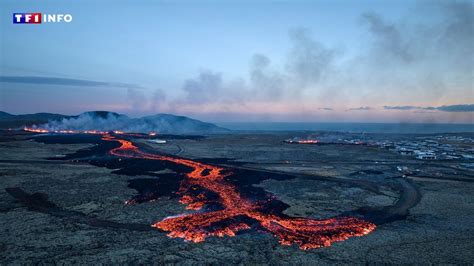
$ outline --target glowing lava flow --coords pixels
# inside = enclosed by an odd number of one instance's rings
[[[106,131],[90,130],[78,131],[80,130],[52,130],[52,131],[45,129],[41,128],[25,127],[22,129],[27,132],[40,133],[50,133],[69,134],[94,134],[103,135],[108,133]],[[115,134],[125,134],[122,132],[118,131],[114,131]]]
[[[111,155],[122,157],[166,161],[189,167],[194,170],[186,174],[187,178],[182,184],[178,193],[182,196],[180,202],[187,205],[188,209],[198,210],[211,200],[207,198],[205,194],[194,195],[189,191],[191,187],[199,186],[218,195],[217,202],[224,208],[214,211],[207,211],[181,215],[163,219],[152,226],[168,232],[169,237],[177,237],[194,242],[204,241],[206,237],[213,236],[221,237],[228,236],[234,236],[239,231],[249,229],[253,223],[259,224],[262,229],[270,232],[277,237],[282,245],[289,245],[296,244],[302,249],[309,249],[329,246],[332,242],[345,240],[350,237],[366,235],[375,229],[375,224],[353,217],[339,217],[321,220],[287,217],[283,215],[267,214],[261,210],[264,203],[254,202],[242,197],[234,185],[225,180],[227,169],[186,159],[152,154],[142,151],[130,141],[116,138],[108,134],[103,136],[103,140],[120,142],[120,146],[109,151]]]
[[[92,130],[50,130],[42,128],[28,127],[24,127],[23,130],[27,132],[38,133],[49,133],[70,134],[89,134],[104,135],[109,133],[108,131]],[[131,133],[118,130],[112,130],[114,131],[109,131],[116,135],[123,135],[133,137],[144,137],[148,134],[140,133]],[[155,136],[158,134],[155,132],[151,132],[147,136]]]

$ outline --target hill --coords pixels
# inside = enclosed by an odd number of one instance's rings
[[[170,114],[159,114],[138,118],[131,118],[125,115],[106,111],[92,111],[82,113],[76,116],[69,116],[58,114],[42,113],[19,115],[15,115],[4,112],[0,112],[0,128],[17,128],[25,126],[35,126],[51,130],[98,130],[103,131],[118,130],[126,132],[140,132],[147,133],[153,131],[171,134],[206,134],[223,133],[229,130],[217,126],[211,123],[204,122],[184,116],[178,116]]]

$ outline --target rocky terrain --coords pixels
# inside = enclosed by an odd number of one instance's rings
[[[363,207],[378,208],[401,216],[397,219],[381,224],[370,234],[335,243],[329,247],[302,251],[296,246],[282,246],[271,234],[259,232],[245,232],[234,237],[210,238],[200,244],[167,237],[165,233],[148,226],[157,221],[186,211],[177,198],[163,197],[151,202],[129,206],[123,204],[138,192],[128,187],[130,179],[151,177],[112,174],[111,170],[72,160],[46,160],[52,157],[60,158],[81,149],[90,148],[93,144],[44,144],[30,139],[31,134],[4,131],[0,139],[0,258],[1,264],[20,263],[203,263],[255,263],[292,264],[336,263],[353,264],[382,263],[473,263],[474,233],[471,225],[474,218],[473,171],[461,172],[463,182],[449,176],[403,177],[396,166],[408,162],[406,157],[373,147],[358,145],[294,145],[281,142],[289,137],[289,133],[216,135],[201,139],[169,139],[163,145],[139,140],[156,150],[189,158],[209,160],[224,165],[266,171],[270,173],[292,173],[297,177],[287,180],[266,180],[254,186],[263,188],[291,207],[285,210],[286,215],[316,218],[326,218]],[[414,160],[410,162],[426,173],[439,173],[441,169],[452,167],[449,162],[430,162]]]

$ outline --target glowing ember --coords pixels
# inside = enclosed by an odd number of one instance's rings
[[[45,129],[36,128],[32,128],[24,127],[23,130],[28,132],[41,133],[49,133],[49,131]]]
[[[47,133],[68,134],[94,134],[101,135],[108,134],[108,131],[90,130],[49,130],[41,128],[25,127],[24,126],[23,130],[28,132],[41,133]],[[137,135],[142,136],[141,134],[125,133],[121,131],[111,131],[115,134],[122,135],[122,134],[133,135]]]
[[[109,134],[103,135],[103,140],[120,142],[120,146],[111,150],[110,153],[115,156],[131,158],[166,161],[189,167],[191,171],[186,174],[187,179],[182,183],[178,193],[181,197],[180,202],[187,205],[187,209],[194,210],[199,210],[211,202],[218,202],[223,208],[219,210],[209,211],[201,211],[197,213],[185,214],[166,218],[152,225],[152,226],[168,232],[168,236],[175,238],[179,237],[191,242],[202,242],[208,237],[213,236],[217,237],[234,236],[237,232],[250,229],[255,224],[277,237],[282,245],[289,245],[296,244],[302,249],[310,249],[328,246],[337,241],[343,241],[350,237],[366,235],[375,229],[376,225],[355,217],[339,217],[321,220],[287,217],[283,215],[268,214],[262,211],[263,202],[254,202],[245,198],[238,192],[236,187],[224,179],[230,174],[228,170],[223,168],[186,159],[147,153],[141,150],[130,141],[117,138]],[[195,194],[192,187],[200,187],[217,195],[218,199],[210,199],[205,193]],[[133,204],[133,201],[127,201],[126,204]]]
[[[285,140],[286,143],[295,144],[318,144],[319,142],[319,140],[313,139],[308,139],[292,138],[294,139],[289,139]]]
[[[41,133],[50,133],[69,134],[77,134],[81,133],[86,134],[99,134],[101,135],[106,134],[108,133],[104,131],[90,130],[81,131],[75,130],[53,130],[51,131],[46,129],[38,128],[24,127],[23,130],[28,132]]]

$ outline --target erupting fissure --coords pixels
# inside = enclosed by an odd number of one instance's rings
[[[368,234],[375,229],[375,225],[367,221],[353,217],[338,217],[320,220],[305,218],[296,218],[262,212],[263,202],[255,202],[242,196],[234,185],[225,179],[230,173],[227,169],[186,159],[148,153],[141,150],[129,140],[118,138],[110,134],[104,134],[103,140],[120,142],[120,146],[109,151],[112,155],[120,157],[166,161],[191,168],[177,193],[181,196],[180,202],[187,205],[187,209],[194,210],[199,210],[209,202],[216,201],[223,207],[218,210],[208,210],[166,218],[152,225],[157,228],[169,232],[168,237],[179,238],[194,242],[200,242],[211,236],[221,237],[228,236],[234,236],[238,231],[250,229],[254,223],[261,229],[269,232],[276,236],[282,245],[289,245],[296,244],[303,250],[328,246],[337,241],[342,241],[352,236],[360,236]],[[191,191],[193,187],[199,187],[216,194],[218,199],[209,199],[204,192],[197,195]],[[134,204],[129,200],[127,204]]]
[[[27,132],[38,133],[47,133],[68,134],[91,134],[104,135],[110,133],[108,132],[110,131],[90,130],[49,130],[44,128],[30,127],[24,127],[23,130]],[[111,130],[110,132],[111,132],[116,135],[126,135],[128,136],[143,137],[147,135],[143,133],[131,133],[125,132],[118,130]],[[156,136],[156,132],[153,131],[148,133],[148,136],[152,136],[150,137]]]

